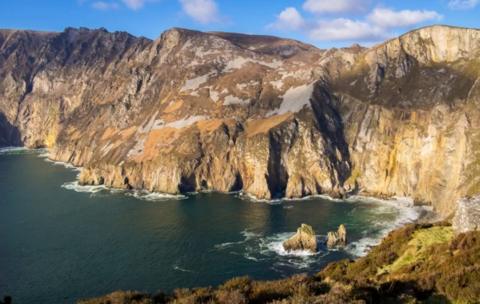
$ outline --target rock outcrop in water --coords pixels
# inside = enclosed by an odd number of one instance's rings
[[[430,204],[443,215],[452,214],[459,198],[480,193],[480,30],[435,26],[417,30],[370,48],[357,47],[323,50],[296,41],[272,37],[222,33],[205,33],[181,29],[170,29],[153,41],[120,32],[110,33],[104,30],[68,29],[61,33],[0,30],[0,145],[24,145],[30,147],[49,147],[51,158],[83,167],[80,179],[82,183],[174,193],[205,189],[226,192],[238,189],[262,199],[325,194],[340,196],[353,192],[384,196],[411,196],[416,202]]]
[[[316,235],[312,227],[306,224],[301,224],[301,227],[298,228],[296,234],[289,239],[283,242],[283,246],[286,251],[303,250],[309,251],[313,253],[317,252],[317,242]]]
[[[480,230],[454,236],[450,227],[435,225],[416,225],[412,224],[390,233],[384,241],[366,256],[355,261],[345,260],[334,262],[313,276],[299,275],[274,281],[255,281],[246,277],[234,278],[215,288],[210,287],[206,288],[178,289],[172,294],[159,293],[154,295],[137,292],[117,292],[101,297],[78,302],[84,304],[101,304],[110,303],[135,304],[166,303],[216,303],[221,304],[244,303],[282,303],[287,304],[310,303],[326,304],[341,303],[477,303],[480,296]]]
[[[332,248],[332,247],[341,246],[345,246],[347,243],[347,232],[346,228],[342,223],[337,230],[336,232],[334,231],[328,232],[327,237],[327,242],[326,240],[327,247]]]

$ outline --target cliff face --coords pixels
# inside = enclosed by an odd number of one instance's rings
[[[344,49],[320,50],[300,42],[272,37],[221,33],[205,33],[179,29],[170,30],[154,41],[102,30],[68,29],[61,33],[45,33],[21,31],[0,31],[0,145],[13,144],[49,147],[53,158],[84,167],[80,177],[81,182],[173,193],[206,189],[222,191],[242,190],[259,198],[296,197],[319,193],[338,194],[356,190],[377,195],[410,196],[421,202],[430,203],[444,215],[453,211],[458,198],[480,192],[480,96],[479,73],[480,31],[436,26],[418,30],[369,49],[355,47]]]

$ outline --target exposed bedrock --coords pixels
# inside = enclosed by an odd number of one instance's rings
[[[270,37],[222,33],[207,33],[173,28],[153,41],[118,32],[110,33],[104,30],[68,29],[61,33],[0,30],[0,145],[20,145],[50,148],[50,157],[84,167],[79,177],[82,183],[174,193],[204,190],[227,192],[240,190],[261,199],[327,194],[338,196],[359,193],[381,196],[409,196],[419,203],[430,204],[443,215],[452,214],[460,198],[479,194],[480,187],[480,30],[435,26],[417,30],[370,48],[354,47],[324,51],[297,41]]]

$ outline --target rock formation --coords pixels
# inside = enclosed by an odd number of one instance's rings
[[[466,198],[462,199],[458,202],[458,206],[454,217],[452,222],[454,230],[458,233],[464,233],[470,231],[475,231],[480,230],[480,195],[472,198]]]
[[[223,33],[206,33],[181,29],[170,29],[153,41],[120,32],[69,28],[60,33],[7,30],[0,30],[0,145],[20,145],[50,148],[50,158],[83,167],[80,183],[175,193],[207,189],[226,192],[238,189],[260,198],[295,197],[317,194],[343,195],[350,192],[387,196],[411,196],[416,202],[430,204],[444,216],[453,213],[460,198],[480,193],[480,30],[434,26],[417,30],[370,48],[358,47],[324,50],[296,41],[273,37]]]
[[[332,248],[332,247],[341,246],[345,246],[347,243],[347,232],[345,227],[342,223],[336,232],[328,232],[327,237],[327,242],[326,240],[327,247]]]
[[[299,250],[305,250],[309,251],[313,253],[317,252],[317,242],[316,235],[312,227],[306,224],[301,224],[301,227],[298,228],[296,234],[289,239],[283,242],[283,246],[286,251]]]

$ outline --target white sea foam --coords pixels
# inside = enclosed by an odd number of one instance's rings
[[[46,150],[44,149],[31,149],[24,147],[2,147],[4,148],[0,148],[0,155],[19,154],[31,154],[42,153]]]
[[[281,204],[283,200],[286,200],[284,198],[280,199],[262,199],[258,198],[252,194],[242,191],[241,191],[237,193],[237,197],[243,200],[245,200],[258,203],[266,203],[272,205],[277,205]]]
[[[62,187],[66,189],[76,191],[74,192],[87,193],[99,193],[97,192],[108,190],[107,186],[101,185],[80,185],[77,180],[72,182],[68,182],[63,184]]]
[[[253,232],[254,231],[244,230],[241,233],[242,237],[243,235],[245,239],[245,241],[249,241],[250,240],[261,236],[261,234]]]
[[[243,244],[245,242],[243,241],[239,241],[237,242],[227,242],[219,244],[214,245],[214,248],[219,249],[224,249],[237,245]]]
[[[305,196],[296,198],[287,198],[287,197],[272,199],[261,199],[252,194],[242,191],[232,192],[237,194],[237,197],[243,200],[247,200],[252,202],[256,202],[265,203],[272,205],[278,205],[284,203],[282,202],[287,202],[304,201],[317,199],[319,198],[338,202],[353,201],[351,202],[361,200],[359,196],[352,196],[352,198],[342,199],[333,198],[327,195],[320,194],[314,195]]]
[[[293,232],[278,233],[266,236],[260,233],[257,233],[250,230],[245,230],[241,232],[243,239],[238,241],[221,243],[214,246],[215,250],[227,250],[231,254],[243,256],[246,259],[257,262],[261,261],[270,260],[273,262],[273,270],[282,272],[286,268],[302,269],[310,267],[314,263],[319,261],[317,260],[327,253],[325,250],[314,253],[307,251],[285,251],[282,244],[286,240],[294,234]]]
[[[68,169],[71,169],[77,171],[81,171],[82,168],[81,167],[77,167],[71,164],[66,162],[56,161],[49,159],[47,155],[47,157],[43,157],[43,156],[45,154],[42,154],[38,157],[42,157],[44,158],[45,161],[53,164],[54,165],[62,166]]]
[[[173,269],[178,271],[183,272],[193,273],[194,271],[187,269],[181,267],[177,265],[173,265]]]
[[[279,233],[269,237],[265,238],[264,243],[264,247],[270,251],[274,252],[281,256],[292,256],[301,257],[314,256],[318,254],[319,252],[314,253],[310,251],[306,250],[288,250],[290,251],[285,250],[282,243],[295,234],[293,233]]]
[[[298,250],[286,251],[283,247],[283,242],[290,238],[295,232],[286,232],[284,233],[279,233],[259,239],[259,251],[262,256],[273,258],[275,260],[272,269],[276,271],[283,272],[285,267],[299,269],[307,269],[311,267],[311,265],[317,262],[329,252],[320,248],[316,253],[306,250]],[[324,236],[317,235],[317,239],[322,239]]]
[[[0,154],[16,154],[20,152],[27,151],[28,149],[24,147],[3,147],[5,148],[0,148]]]
[[[353,196],[346,199],[336,199],[323,195],[316,195],[300,199],[305,200],[318,198],[327,199],[336,202],[345,202],[354,204],[358,204],[359,208],[352,210],[350,216],[355,216],[355,213],[366,208],[361,208],[363,204],[371,205],[367,212],[367,220],[370,221],[369,228],[363,232],[363,237],[351,243],[346,248],[335,248],[327,250],[326,247],[321,246],[319,252],[313,253],[306,251],[286,251],[283,247],[283,242],[293,235],[294,232],[279,233],[268,236],[245,230],[241,233],[244,237],[244,241],[234,242],[228,242],[215,246],[216,249],[223,249],[227,248],[237,250],[237,245],[242,245],[243,251],[242,255],[246,258],[252,260],[266,258],[277,259],[274,264],[278,266],[282,263],[291,267],[300,268],[307,267],[318,261],[318,259],[332,251],[344,251],[354,256],[364,256],[372,247],[376,245],[391,231],[404,225],[416,221],[425,208],[414,206],[413,202],[410,198],[396,197],[389,200],[383,200],[375,198],[359,196]],[[274,205],[281,204],[285,201],[294,201],[299,199],[288,199],[266,200],[258,199],[252,196],[242,192],[238,196],[243,199],[255,202],[263,202]],[[326,236],[317,235],[320,244]],[[292,205],[285,205],[284,208],[292,208]]]
[[[390,200],[382,200],[371,198],[356,197],[354,199],[372,202],[379,205],[371,211],[379,215],[372,221],[372,226],[379,228],[379,231],[371,235],[367,235],[359,240],[351,243],[345,248],[347,252],[357,257],[364,256],[369,252],[371,248],[379,244],[384,237],[390,232],[406,224],[414,222],[418,219],[425,208],[413,205],[413,199],[401,197],[396,197]],[[387,208],[397,211],[396,219],[392,221],[381,221],[382,215],[388,212]]]
[[[162,201],[186,199],[188,196],[180,195],[175,195],[162,193],[150,192],[143,190],[137,190],[131,191],[123,189],[114,188],[108,187],[104,185],[80,185],[78,181],[63,183],[62,187],[66,189],[81,193],[88,193],[95,194],[104,191],[113,194],[123,193],[124,194],[142,200],[154,202]]]
[[[177,200],[185,199],[188,197],[184,195],[177,195],[162,193],[154,192],[150,192],[143,190],[135,190],[133,191],[126,192],[126,195],[134,197],[138,199],[144,200],[147,201],[158,201]]]
[[[37,156],[40,158],[47,158],[49,157],[49,153],[48,150],[46,150],[42,152]]]

